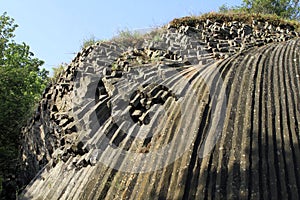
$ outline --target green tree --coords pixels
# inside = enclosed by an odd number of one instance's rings
[[[275,14],[281,17],[289,19],[298,19],[299,21],[300,13],[300,9],[299,0],[243,0],[243,3],[242,8],[243,8],[248,11],[257,13],[270,14]]]
[[[272,14],[286,19],[299,20],[300,20],[300,7],[299,0],[243,0],[243,2],[241,6],[229,7],[227,5],[223,5],[219,7],[219,11],[223,13],[230,12],[242,11],[250,13]]]
[[[224,4],[219,7],[219,12],[222,13],[235,12],[237,12],[241,11],[239,7],[235,6],[237,7],[230,7],[226,4]]]
[[[14,32],[17,26],[12,19],[5,13],[0,16],[0,101],[1,103],[0,110],[0,178],[2,181],[4,176],[13,172],[13,170],[17,156],[18,143],[20,135],[20,130],[32,112],[35,104],[39,98],[47,83],[47,78],[48,72],[44,69],[41,70],[40,68],[44,62],[34,57],[34,54],[30,50],[29,46],[24,43],[19,44],[14,41]]]

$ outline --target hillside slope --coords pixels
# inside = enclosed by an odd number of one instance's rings
[[[264,21],[254,21],[250,23],[242,23],[237,21],[223,22],[209,19],[194,26],[171,26],[160,33],[158,41],[146,41],[133,48],[114,43],[98,43],[80,52],[57,83],[46,90],[36,115],[28,126],[24,128],[24,143],[22,147],[23,169],[21,176],[24,184],[32,179],[21,195],[20,199],[219,199],[300,199],[300,136],[299,132],[300,120],[300,40],[292,27],[285,25],[276,26]]]

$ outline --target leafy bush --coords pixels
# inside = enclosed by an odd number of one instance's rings
[[[287,19],[300,20],[300,5],[298,0],[279,0],[281,1],[275,0],[243,0],[243,5],[242,3],[241,9],[242,9],[250,13],[254,13],[271,14]]]
[[[0,46],[1,50],[0,59],[0,98],[2,105],[0,108],[0,124],[2,128],[0,131],[0,144],[13,142],[14,144],[18,137],[16,133],[18,128],[23,124],[26,118],[25,115],[27,115],[32,108],[34,104],[39,98],[47,83],[47,78],[48,72],[44,69],[38,69],[45,62],[33,57],[35,55],[30,50],[29,46],[24,43],[20,44],[15,43],[13,39],[13,32],[17,26],[14,24],[14,20],[4,14],[0,18],[0,29],[1,41]]]
[[[242,5],[238,6],[230,7],[225,4],[224,4],[220,7],[219,8],[219,12],[224,13],[244,12],[249,13],[254,13],[271,15],[275,15],[285,19],[296,20],[300,21],[300,5],[298,0],[279,0],[281,1],[275,0],[243,0],[243,1]]]
[[[34,57],[34,54],[30,50],[29,46],[24,43],[19,44],[14,41],[14,32],[17,26],[12,19],[5,13],[0,16],[0,99],[1,104],[0,109],[0,155],[0,176],[4,178],[10,174],[14,174],[15,172],[16,160],[18,152],[18,143],[20,135],[20,130],[34,109],[34,105],[40,97],[47,83],[47,78],[48,72],[44,69],[40,69],[40,68],[44,62]]]

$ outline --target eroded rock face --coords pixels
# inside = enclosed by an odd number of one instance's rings
[[[299,86],[300,59],[299,50],[300,40],[296,39],[297,33],[286,27],[274,27],[264,23],[243,24],[238,22],[221,23],[209,21],[196,27],[183,26],[177,29],[170,27],[162,32],[159,41],[145,41],[140,46],[128,47],[113,43],[99,43],[82,50],[68,67],[57,83],[48,87],[44,93],[35,116],[23,130],[23,145],[21,151],[23,161],[21,177],[25,184],[32,181],[24,190],[21,198],[46,199],[150,199],[155,198],[168,199],[247,198],[251,199],[276,197],[296,199],[300,197],[299,130]]]

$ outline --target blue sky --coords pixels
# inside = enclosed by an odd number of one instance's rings
[[[128,30],[143,29],[160,26],[166,24],[173,19],[190,15],[197,15],[212,11],[217,11],[219,6],[226,4],[230,6],[241,4],[242,0],[222,0],[218,1],[210,0],[180,0],[182,1],[170,0],[129,0],[125,1],[119,0],[110,0],[106,1],[98,0],[84,0],[86,1],[70,0],[0,0],[0,14],[7,12],[8,16],[12,17],[19,26],[15,33],[17,42],[24,42],[29,45],[36,57],[45,61],[44,67],[49,70],[62,63],[69,63],[74,57],[74,53],[79,51],[83,40],[94,36],[98,39],[108,39],[117,34],[118,30],[130,29]]]

